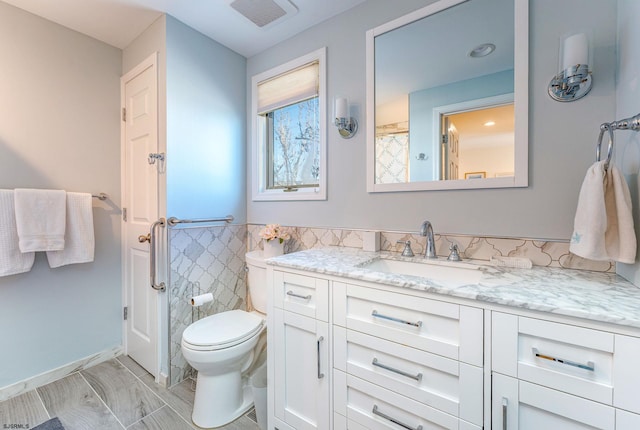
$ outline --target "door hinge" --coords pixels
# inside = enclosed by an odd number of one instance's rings
[[[128,319],[128,307],[125,306],[123,309],[123,319],[126,320]]]
[[[124,106],[122,109],[122,121],[125,122],[126,122],[126,109]]]
[[[127,220],[127,208],[123,208],[122,211],[122,218],[125,223]]]
[[[443,134],[442,137],[442,143],[447,144],[448,142],[448,136],[447,134]]]

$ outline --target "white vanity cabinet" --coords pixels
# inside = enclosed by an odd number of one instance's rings
[[[483,310],[426,298],[417,291],[398,292],[394,290],[333,281],[332,285],[334,365],[334,395],[335,429],[369,428],[446,429],[481,429],[483,424]]]
[[[270,381],[272,398],[270,402],[273,413],[270,428],[308,430],[325,430],[330,428],[330,382],[331,378],[330,363],[330,344],[331,340],[329,327],[328,280],[279,271],[273,271],[272,296],[273,303],[268,315],[272,324],[268,328],[269,332],[270,366],[273,376]]]
[[[640,428],[640,398],[637,394],[640,372],[637,361],[640,356],[640,339],[606,331],[498,312],[492,312],[492,429],[523,430],[536,428],[626,430]]]
[[[354,430],[445,429],[468,430],[594,430],[640,430],[640,335],[638,329],[503,305],[423,292],[418,288],[386,286],[382,283],[270,265],[268,273],[270,291],[268,313],[269,430]]]

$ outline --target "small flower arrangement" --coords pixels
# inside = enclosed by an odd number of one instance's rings
[[[282,243],[290,238],[290,234],[285,230],[278,224],[269,224],[260,230],[259,235],[262,238],[267,241],[270,241],[275,239],[279,239],[279,243],[283,244]]]

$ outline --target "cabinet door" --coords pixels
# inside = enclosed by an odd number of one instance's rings
[[[640,415],[635,414],[618,409],[616,411],[616,430],[636,430],[640,429]]]
[[[640,385],[640,372],[638,369],[638,358],[640,355],[640,339],[627,336],[615,335],[614,381],[614,406],[620,408],[636,413],[640,413],[640,399],[638,395],[638,388]]]
[[[615,424],[615,412],[614,408],[581,398],[509,377],[493,373],[492,411],[492,430],[523,430],[546,429],[579,430],[614,430]]]
[[[274,309],[274,327],[269,329],[274,331],[274,354],[274,373],[276,384],[274,394],[274,413],[276,418],[298,430],[329,429],[330,414],[329,369],[329,335],[328,324],[314,319],[280,309]]]

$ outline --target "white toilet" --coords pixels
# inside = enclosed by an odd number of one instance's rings
[[[238,310],[227,311],[204,318],[190,325],[183,333],[181,345],[182,353],[189,364],[198,371],[196,391],[192,416],[193,422],[200,427],[208,428],[222,426],[234,420],[249,410],[254,402],[246,373],[252,366],[257,355],[256,346],[266,326],[266,266],[261,251],[254,251],[246,254],[246,261],[248,269],[248,284],[253,306],[257,311],[249,312]]]

